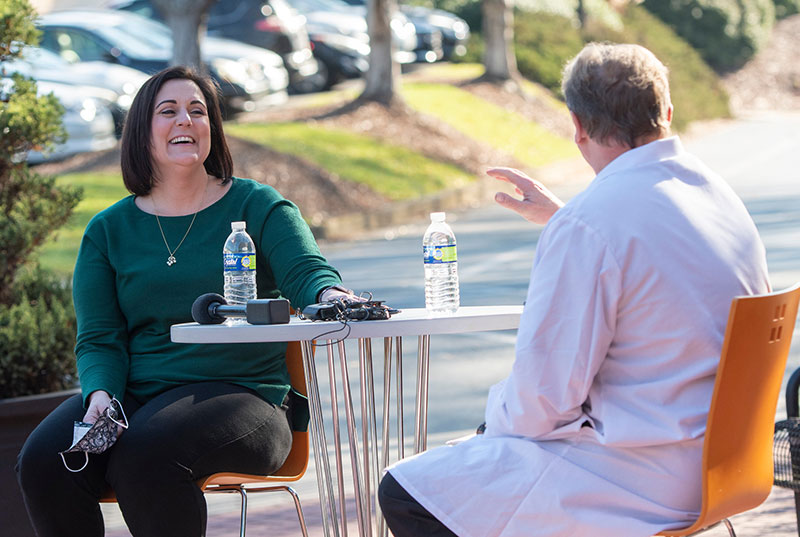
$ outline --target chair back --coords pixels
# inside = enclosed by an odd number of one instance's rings
[[[771,491],[773,479],[772,447],[775,413],[800,301],[800,283],[789,289],[765,295],[738,297],[732,301],[705,432],[703,459],[702,507],[700,517],[691,527],[660,533],[666,536],[687,535],[738,513],[754,508],[763,502]]]
[[[291,450],[286,460],[281,467],[269,476],[264,476],[226,472],[213,474],[197,481],[202,490],[211,485],[233,485],[249,483],[259,483],[275,481],[297,481],[304,475],[307,469],[309,458],[309,431],[293,431],[293,440]],[[303,360],[300,341],[287,342],[286,361],[292,387],[303,396],[308,396]]]

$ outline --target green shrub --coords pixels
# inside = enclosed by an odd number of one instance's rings
[[[682,37],[698,50],[707,63],[720,72],[733,70],[741,66],[749,59],[767,42],[775,17],[775,7],[771,0],[644,0],[643,4],[647,9],[669,25]]]
[[[482,29],[482,21],[481,0],[415,0],[413,3],[441,9],[455,14],[463,19],[469,26],[471,33],[481,33]]]
[[[56,186],[55,177],[42,177],[29,169],[24,158],[26,151],[33,149],[46,149],[54,143],[64,139],[65,134],[61,126],[62,106],[52,95],[39,96],[34,80],[14,74],[11,85],[0,90],[0,222],[0,398],[62,389],[73,384],[75,327],[69,287],[31,264],[34,252],[56,230],[66,222],[80,198],[80,190]],[[22,43],[36,44],[39,35],[33,24],[35,13],[26,0],[5,0],[0,6],[0,62],[12,60],[19,55]]]
[[[800,0],[773,0],[775,8],[775,15],[778,20],[795,14],[800,13]]]
[[[72,302],[70,284],[34,267],[29,269],[21,270],[12,287],[12,298],[9,304],[0,304],[0,398],[5,398],[63,390],[76,386],[75,358],[73,349],[76,335],[76,322]]]
[[[570,19],[552,13],[517,10],[514,19],[515,55],[519,72],[527,78],[538,82],[560,95],[561,74],[565,63],[579,52],[583,47],[584,43],[579,31]]]
[[[690,121],[730,116],[728,97],[717,75],[707,65],[696,51],[669,28],[640,6],[631,5],[622,14],[623,30],[617,31],[597,26],[587,29],[586,40],[638,43],[651,50],[669,69],[671,96],[674,107],[673,127],[680,132]]]

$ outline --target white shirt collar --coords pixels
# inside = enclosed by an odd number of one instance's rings
[[[684,148],[677,135],[666,138],[660,139],[627,151],[623,153],[604,167],[595,177],[595,181],[597,181],[621,171],[637,167],[641,165],[674,158],[685,152]]]

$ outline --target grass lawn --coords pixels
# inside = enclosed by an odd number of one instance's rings
[[[82,173],[59,176],[57,181],[62,184],[80,185],[84,190],[83,198],[74,211],[67,224],[58,230],[54,235],[39,251],[39,257],[42,267],[63,274],[67,274],[72,272],[83,232],[90,219],[97,213],[129,194],[123,184],[121,176],[117,174]]]
[[[405,148],[384,143],[369,137],[342,130],[326,128],[302,123],[249,123],[226,125],[226,133],[271,147],[282,152],[295,155],[314,163],[345,180],[362,183],[392,200],[405,200],[451,188],[463,186],[474,180],[473,176],[454,166],[436,161]]]
[[[403,84],[402,93],[408,104],[417,110],[447,123],[470,137],[507,152],[529,166],[538,167],[560,160],[578,156],[577,150],[572,142],[551,133],[539,125],[451,85],[426,83]]]
[[[392,200],[405,200],[451,188],[463,186],[475,180],[472,175],[454,166],[433,160],[403,147],[391,145],[363,135],[302,123],[226,124],[227,133],[303,158],[314,163],[345,180],[362,183]],[[406,82],[401,92],[409,105],[422,112],[442,120],[472,137],[509,152],[522,162],[535,167],[563,158],[576,156],[576,151],[571,142],[551,134],[538,125],[478,98],[468,92],[447,84],[419,82]],[[64,274],[72,272],[83,231],[92,216],[128,194],[118,174],[83,173],[60,176],[58,182],[83,186],[84,197],[67,224],[40,250],[40,261],[43,267]],[[480,75],[481,66],[474,64],[445,65],[434,75],[468,79]],[[537,87],[525,88],[536,91]]]

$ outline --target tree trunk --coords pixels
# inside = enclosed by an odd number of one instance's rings
[[[484,60],[485,72],[484,77],[489,80],[500,81],[515,79],[518,74],[513,48],[513,12],[510,0],[482,0],[483,24],[483,29],[486,45]]]
[[[400,76],[400,68],[398,63],[394,61],[393,52],[392,34],[390,24],[392,15],[396,9],[396,0],[368,0],[367,15],[368,31],[370,39],[370,45],[369,68],[365,77],[365,88],[358,100],[376,101],[388,105],[399,98],[396,91],[396,86]]]
[[[202,60],[200,46],[201,36],[205,34],[205,15],[210,6],[215,0],[152,0],[155,6],[162,15],[172,32],[173,42],[173,51],[171,65],[183,65],[193,67],[201,71],[205,71],[204,64]]]
[[[576,14],[580,28],[584,28],[586,21],[586,13],[584,4],[584,0],[578,0],[576,10]]]

